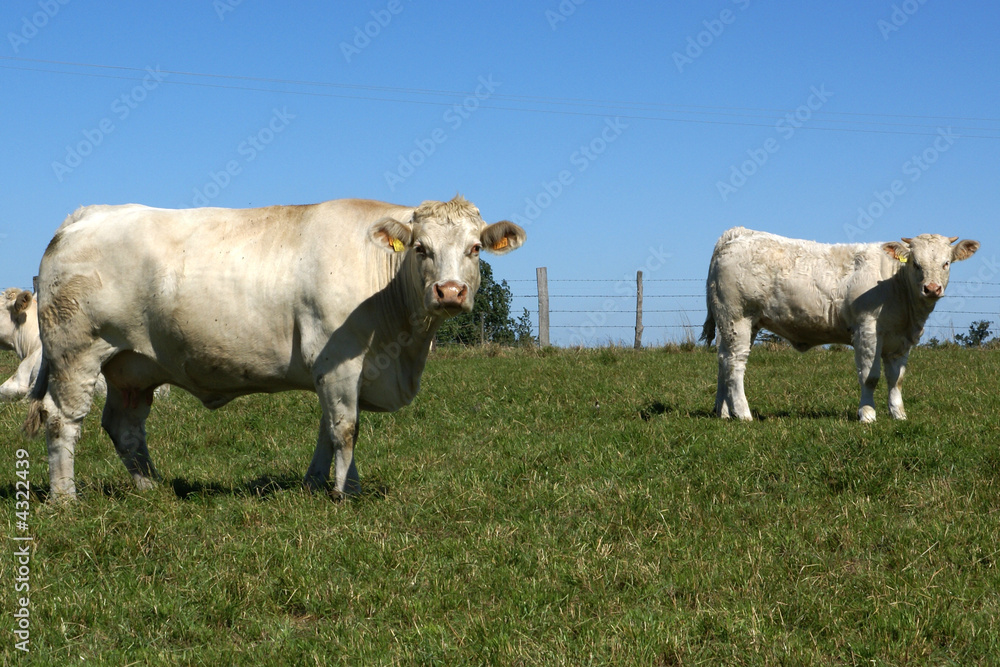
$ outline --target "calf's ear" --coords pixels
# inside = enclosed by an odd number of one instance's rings
[[[980,245],[978,241],[966,239],[960,242],[952,248],[952,261],[959,261],[964,260],[970,257],[979,249]]]
[[[910,251],[909,247],[906,243],[893,242],[890,242],[883,244],[882,249],[885,252],[891,257],[900,261],[905,261],[909,257]]]
[[[484,249],[494,254],[504,254],[520,247],[526,239],[526,233],[521,227],[511,222],[504,220],[487,226],[481,231],[480,238]]]
[[[33,294],[28,291],[23,291],[16,297],[13,308],[14,315],[19,315],[27,311],[31,304],[33,299]]]
[[[393,218],[387,217],[379,220],[369,228],[368,236],[373,243],[387,252],[402,252],[412,244],[412,227],[408,224],[399,221]]]

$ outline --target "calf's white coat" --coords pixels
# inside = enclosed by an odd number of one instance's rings
[[[753,419],[744,393],[743,378],[752,343],[761,327],[775,332],[801,351],[826,343],[853,344],[861,397],[857,416],[864,422],[875,421],[873,392],[880,378],[880,361],[884,361],[889,389],[888,406],[895,419],[906,419],[900,385],[911,347],[919,342],[925,323],[948,283],[951,263],[969,258],[979,247],[978,241],[966,240],[954,245],[958,238],[927,234],[899,242],[860,244],[824,244],[735,227],[725,232],[715,245],[707,280],[707,317],[701,339],[711,342],[718,336],[718,379],[715,411],[720,416]]]

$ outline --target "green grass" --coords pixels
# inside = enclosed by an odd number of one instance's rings
[[[148,426],[152,454],[166,482],[151,493],[135,493],[93,409],[77,451],[76,472],[81,502],[62,508],[41,503],[48,482],[44,441],[25,441],[18,431],[26,405],[0,405],[0,433],[4,433],[3,520],[14,535],[14,450],[24,446],[31,455],[31,654],[34,664],[95,664],[888,665],[985,665],[1000,662],[1000,450],[1000,352],[951,349],[914,351],[904,389],[910,421],[889,421],[883,386],[877,395],[880,421],[867,427],[854,421],[858,394],[851,351],[755,350],[748,367],[747,396],[761,420],[747,425],[712,418],[716,373],[713,353],[651,350],[441,350],[431,358],[415,403],[393,415],[364,414],[357,456],[364,494],[348,503],[305,492],[298,485],[311,456],[320,417],[314,395],[293,393],[244,398],[213,414],[180,390],[155,405]],[[3,662],[14,662],[12,546],[2,562]],[[13,357],[3,355],[0,371],[13,371]]]

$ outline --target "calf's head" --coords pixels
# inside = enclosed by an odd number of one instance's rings
[[[22,290],[18,288],[8,288],[2,292],[2,312],[0,312],[0,349],[13,349],[14,335],[18,328],[25,323],[33,302],[33,295],[30,291]]]
[[[935,234],[923,234],[914,238],[901,238],[903,243],[891,242],[883,245],[883,250],[892,257],[903,263],[903,271],[910,283],[913,292],[925,298],[936,299],[944,295],[944,290],[948,283],[951,262],[965,260],[975,253],[981,245],[975,240],[964,240],[955,245],[958,237],[946,237]]]
[[[524,230],[512,222],[502,221],[487,225],[476,207],[459,195],[448,202],[426,201],[416,208],[408,221],[384,217],[369,228],[369,239],[389,253],[406,253],[423,294],[424,306],[429,313],[449,316],[472,310],[474,297],[480,285],[479,254],[484,249],[495,254],[504,254],[521,246],[526,238]]]

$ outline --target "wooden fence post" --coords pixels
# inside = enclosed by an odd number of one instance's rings
[[[540,267],[536,269],[537,290],[539,309],[539,328],[538,343],[540,348],[548,347],[550,343],[549,332],[549,299],[547,281],[547,271],[546,267]]]
[[[643,292],[642,270],[637,271],[637,291],[636,314],[634,348],[641,349],[642,345],[642,335],[643,329],[642,318]]]

